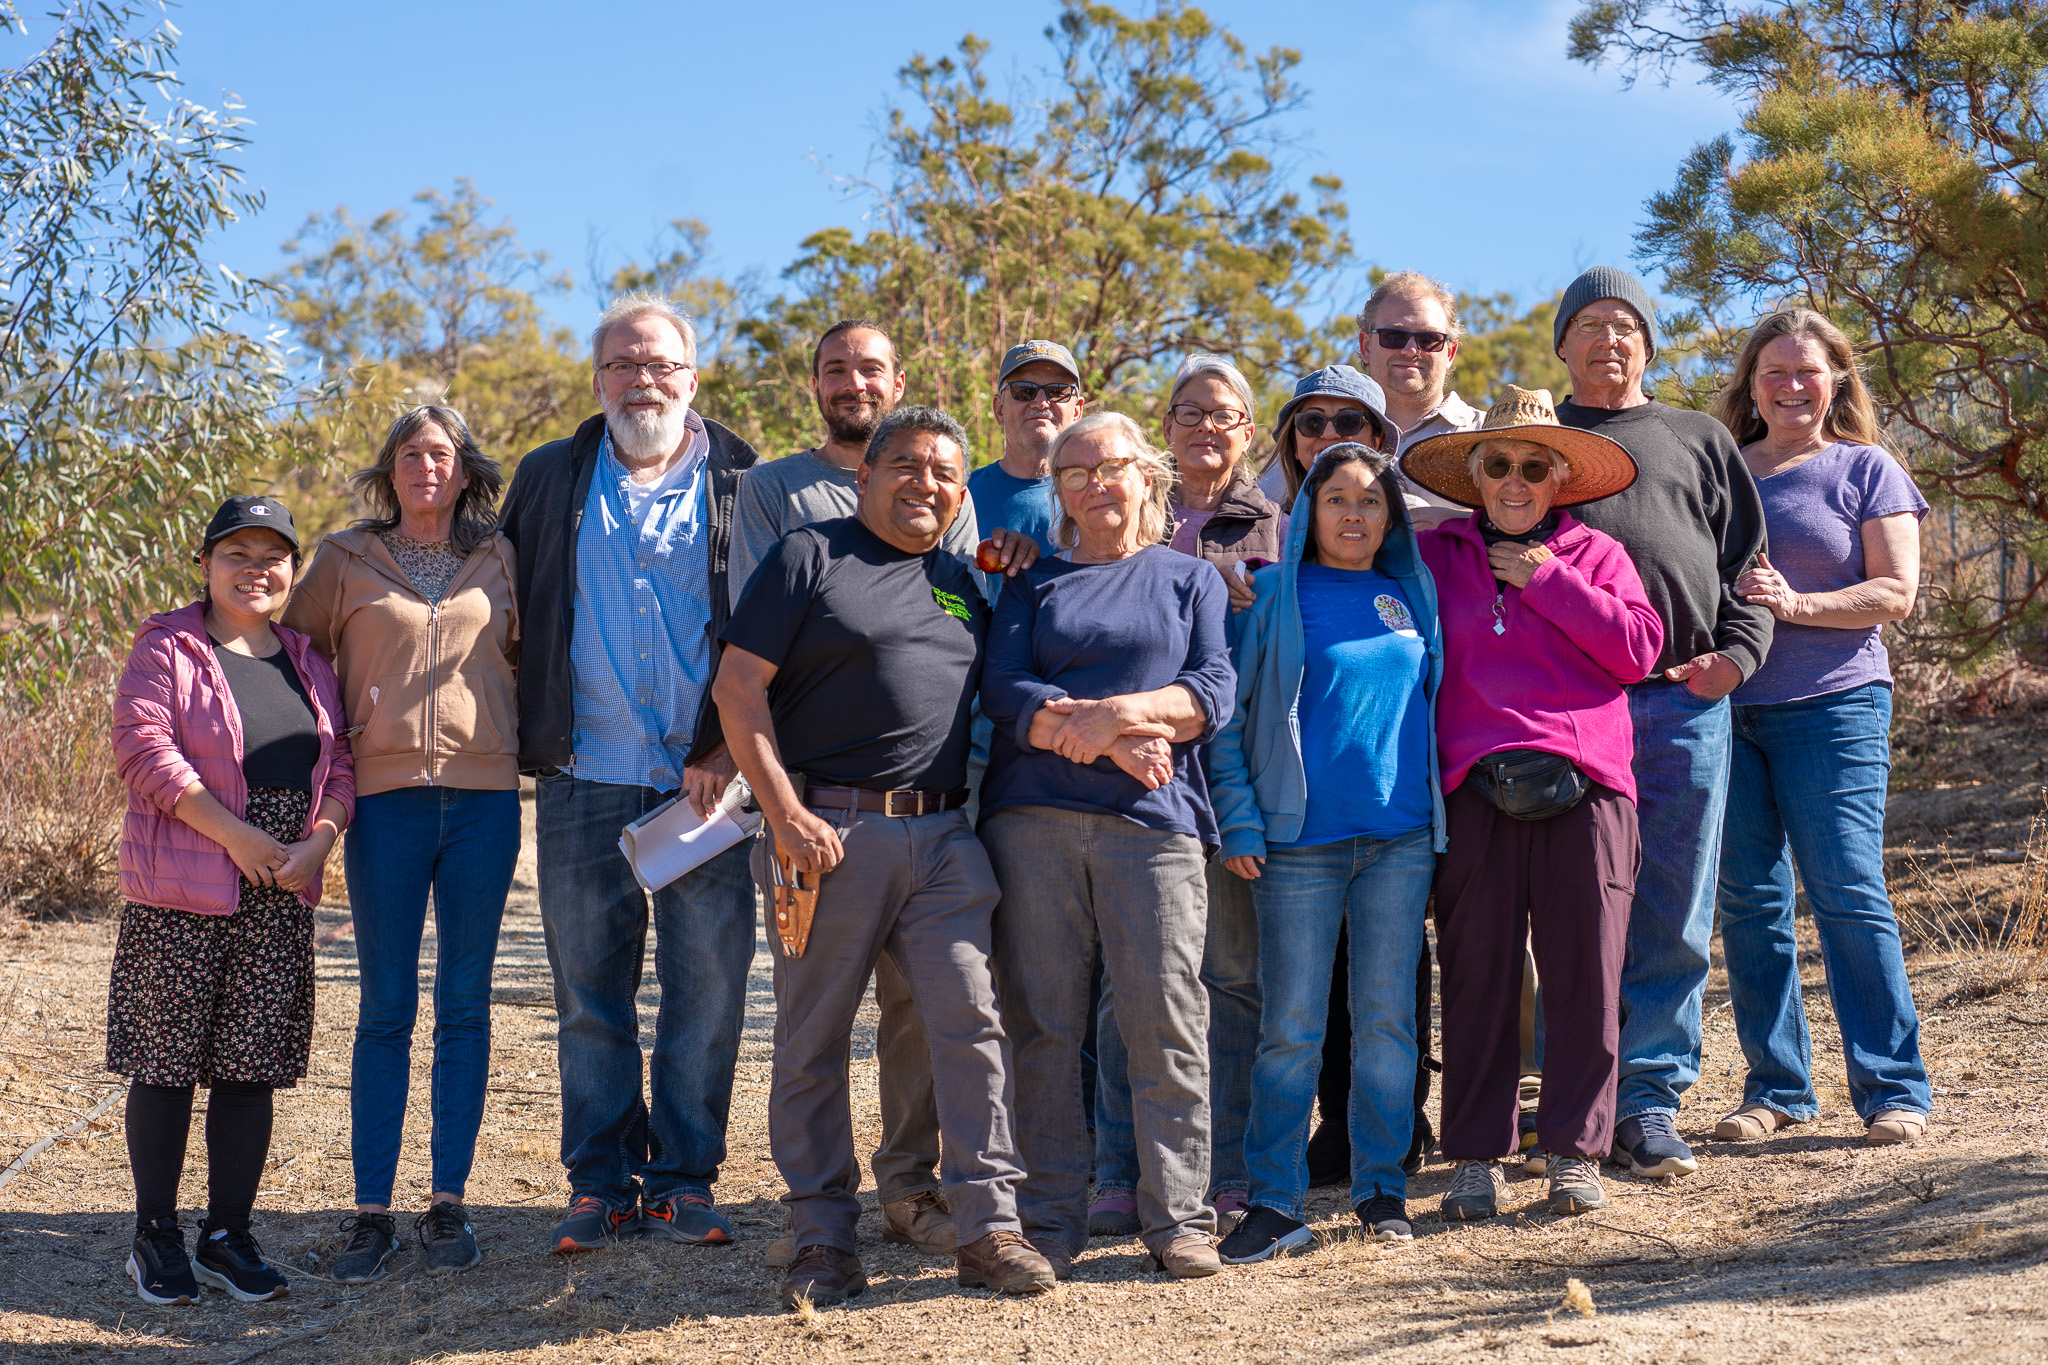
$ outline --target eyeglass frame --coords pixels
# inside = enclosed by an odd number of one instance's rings
[[[637,381],[643,373],[656,383],[661,383],[681,371],[690,370],[695,367],[680,362],[657,360],[646,362],[634,362],[622,359],[601,363],[596,369],[606,377],[615,380],[630,378]],[[659,373],[654,373],[657,366],[666,367]]]
[[[1370,411],[1362,409],[1346,409],[1334,414],[1311,410],[1300,411],[1291,416],[1290,423],[1298,434],[1313,440],[1321,437],[1322,429],[1310,431],[1303,424],[1307,419],[1313,418],[1326,429],[1334,431],[1340,439],[1349,440],[1369,429],[1373,431],[1376,438],[1383,436],[1377,420]],[[1341,424],[1345,418],[1356,418],[1357,426],[1353,431],[1345,432]]]
[[[1396,352],[1405,351],[1412,340],[1420,354],[1440,354],[1454,339],[1451,334],[1434,330],[1385,327],[1370,328],[1370,333],[1383,349]],[[1399,342],[1390,341],[1389,337],[1399,337]]]
[[[1128,482],[1135,467],[1141,462],[1132,457],[1109,457],[1093,465],[1067,465],[1054,470],[1051,477],[1063,492],[1076,493],[1085,491],[1091,482],[1098,482],[1105,488]],[[1115,466],[1115,474],[1103,477],[1102,470]],[[1080,475],[1078,480],[1070,479],[1068,475]]]
[[[1645,334],[1648,328],[1631,319],[1601,319],[1583,318],[1574,320],[1568,327],[1578,335],[1589,340],[1606,337],[1610,332],[1617,341],[1626,341]]]
[[[1242,427],[1254,425],[1253,414],[1232,408],[1205,409],[1194,403],[1189,402],[1175,404],[1168,409],[1168,420],[1175,425],[1197,431],[1207,425],[1220,434],[1234,431]],[[1188,410],[1201,414],[1192,422],[1180,415]],[[1217,420],[1226,413],[1234,419],[1226,425]]]
[[[1080,386],[1077,382],[1067,381],[1048,383],[1033,381],[1009,380],[1001,383],[998,387],[1006,392],[1009,397],[1027,405],[1036,402],[1042,394],[1048,402],[1058,404],[1076,401],[1082,396]],[[1053,390],[1064,390],[1063,395],[1056,395]]]
[[[1535,485],[1547,482],[1555,472],[1555,456],[1525,457],[1518,462],[1505,455],[1494,454],[1482,457],[1477,466],[1477,475],[1493,483],[1505,482],[1511,473],[1519,472],[1526,484]],[[1489,467],[1498,464],[1499,473],[1492,472]],[[1532,476],[1532,468],[1538,471]]]

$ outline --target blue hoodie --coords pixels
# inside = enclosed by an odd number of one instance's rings
[[[1256,601],[1232,621],[1236,636],[1237,704],[1228,723],[1214,740],[1209,756],[1211,796],[1220,832],[1222,857],[1267,855],[1269,844],[1292,845],[1302,829],[1308,801],[1298,710],[1306,653],[1297,589],[1299,567],[1315,520],[1303,489],[1292,510],[1282,561],[1254,576]],[[1419,555],[1415,535],[1405,514],[1398,514],[1373,562],[1373,568],[1398,581],[1414,611],[1430,657],[1425,687],[1430,709],[1430,783],[1434,848],[1442,853],[1448,840],[1435,740],[1436,701],[1444,664],[1435,582]]]

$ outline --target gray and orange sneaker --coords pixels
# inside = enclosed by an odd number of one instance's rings
[[[701,1194],[685,1193],[651,1201],[643,1200],[638,1216],[620,1231],[622,1236],[700,1245],[725,1245],[734,1242],[732,1223],[717,1211],[709,1199]]]
[[[556,1227],[552,1236],[552,1252],[556,1254],[571,1254],[599,1249],[616,1240],[622,1228],[634,1219],[635,1212],[616,1212],[599,1197],[586,1195],[577,1197],[572,1203],[565,1217]]]

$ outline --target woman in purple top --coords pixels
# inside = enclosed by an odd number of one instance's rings
[[[1843,1047],[1851,1096],[1871,1143],[1911,1142],[1924,1131],[1932,1096],[1918,1045],[1919,1027],[1883,873],[1883,824],[1890,763],[1891,677],[1879,627],[1911,613],[1919,574],[1918,522],[1929,507],[1902,466],[1882,447],[1874,408],[1848,340],[1824,315],[1802,307],[1771,314],[1750,333],[1716,413],[1735,435],[1764,502],[1769,550],[1736,584],[1747,601],[1768,606],[1776,618],[1773,645],[1763,665],[1733,694],[1734,747],[1719,879],[1719,904],[1734,1017],[1748,1067],[1743,1103],[1716,1126],[1717,1140],[1752,1140],[1818,1115],[1793,922],[1795,865],[1808,893]]]

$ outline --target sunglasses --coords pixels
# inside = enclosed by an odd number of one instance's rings
[[[1317,411],[1307,411],[1296,414],[1293,419],[1293,426],[1299,434],[1315,439],[1322,437],[1326,430],[1333,430],[1340,437],[1349,440],[1372,426],[1377,436],[1377,428],[1367,412],[1347,410],[1331,416]]]
[[[1057,404],[1071,401],[1078,395],[1079,389],[1075,383],[1038,383],[1011,381],[1002,386],[1012,398],[1021,403],[1028,404],[1034,402],[1042,395],[1050,402]]]
[[[1529,484],[1539,484],[1547,480],[1553,467],[1548,459],[1530,458],[1518,463],[1505,456],[1495,455],[1484,458],[1480,463],[1480,472],[1487,480],[1496,482],[1503,481],[1513,472],[1519,471],[1524,481]]]
[[[1374,328],[1372,333],[1384,349],[1399,351],[1405,349],[1412,341],[1421,352],[1434,354],[1442,351],[1451,338],[1444,332],[1389,328]]]

